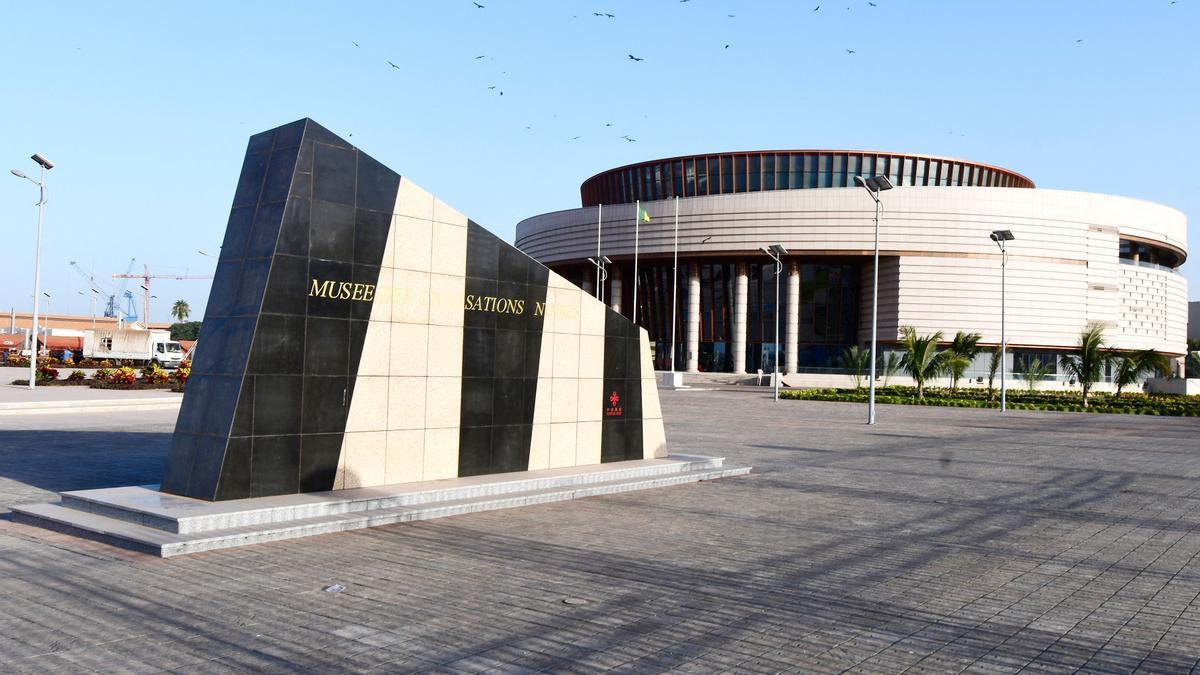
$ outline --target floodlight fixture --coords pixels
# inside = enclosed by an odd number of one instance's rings
[[[54,163],[49,160],[39,153],[36,153],[31,156],[31,159],[47,170],[54,168]]]
[[[991,233],[990,237],[994,242],[1007,241],[1013,241],[1015,238],[1011,230],[996,230]]]

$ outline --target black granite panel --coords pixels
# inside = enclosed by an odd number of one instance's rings
[[[353,205],[341,204],[329,201],[314,199],[310,207],[309,255],[313,258],[349,262],[354,260],[354,234],[355,212]]]
[[[192,468],[194,457],[194,435],[177,430],[172,437],[160,490],[171,493],[182,493],[186,491]]]
[[[501,473],[527,470],[532,428],[532,424],[519,424],[521,425],[492,426],[491,459],[489,473]]]
[[[639,329],[630,322],[611,310],[606,310],[605,333],[604,386],[605,394],[601,440],[601,462],[642,459],[640,344]]]
[[[530,265],[530,258],[514,247],[505,245],[497,248],[498,260],[498,266],[497,279],[509,283],[525,285],[528,281],[528,277]]]
[[[311,119],[307,119],[304,137],[304,141],[312,141],[343,148],[352,148],[351,144],[347,141],[339,137]]]
[[[256,315],[260,310],[271,261],[270,257],[244,260],[241,270],[241,276],[238,286],[237,296],[229,312],[230,316],[239,316]]]
[[[314,147],[313,198],[351,206],[355,205],[357,169],[356,151],[350,148],[344,148],[318,143]]]
[[[383,212],[389,216],[394,212],[400,176],[373,158],[358,151],[358,178],[356,188],[356,206],[361,209],[367,209]]]
[[[253,135],[249,139],[246,151],[248,155],[252,153],[259,153],[271,150],[274,145],[274,139],[277,130],[274,129]]]
[[[483,427],[493,425],[493,385],[496,381],[491,378],[468,378],[464,379],[461,409],[461,426],[466,427]]]
[[[247,366],[250,348],[256,321],[254,317],[238,317],[226,319],[221,322],[223,341],[220,342],[220,351],[216,354],[217,360],[212,369],[213,373],[229,375],[242,374]],[[208,347],[215,350],[219,348],[215,346]],[[202,355],[204,350],[199,350]]]
[[[257,206],[245,206],[231,209],[224,238],[219,255],[219,261],[237,260],[243,257],[253,224]],[[214,297],[210,292],[210,300]]]
[[[516,378],[494,378],[492,382],[493,393],[492,420],[492,425],[509,425],[531,423],[532,417],[525,417],[524,394],[524,379]]]
[[[356,286],[351,289],[351,299],[348,303],[351,309],[350,318],[365,321],[370,319],[375,294],[379,291],[377,287],[381,267],[373,265],[354,264],[352,268],[352,276],[351,280]]]
[[[341,433],[307,434],[301,436],[301,444],[299,475],[299,492],[329,491],[333,489],[343,438]]]
[[[361,359],[363,355],[363,345],[365,341],[365,337],[369,322],[364,320],[350,320],[349,325],[349,336],[348,367],[347,372],[351,377],[351,391],[353,391],[354,378],[358,373]],[[369,358],[380,359],[389,359],[390,351],[381,355],[376,353]]]
[[[297,433],[300,428],[302,384],[302,377],[295,375],[259,375],[254,377],[254,401],[253,436]]]
[[[309,252],[310,202],[307,198],[292,196],[286,203],[283,213],[276,250],[277,254],[288,254],[307,257]]]
[[[458,476],[463,477],[491,473],[491,449],[492,427],[462,427],[460,432],[459,465]]]
[[[244,254],[244,258],[255,258],[270,257],[274,251],[278,237],[282,220],[283,203],[261,204],[256,211],[251,231]]]
[[[277,254],[274,258],[270,269],[261,312],[269,314],[285,314],[303,316],[306,311],[306,297],[309,286],[308,262],[306,257]]]
[[[365,210],[360,208],[356,210],[355,223],[354,246],[353,258],[355,262],[362,265],[377,266],[381,265],[388,235],[391,226],[392,214],[388,212]]]
[[[345,320],[310,317],[306,320],[304,375],[348,375],[349,337],[350,322]]]
[[[300,145],[303,138],[307,120],[302,119],[274,129],[274,147],[277,151],[282,148],[288,148]]]
[[[204,409],[204,415],[197,432],[217,435],[227,437],[232,427],[233,415],[237,403],[241,380],[239,376],[209,375],[207,399]]]
[[[251,485],[251,478],[253,455],[253,439],[248,437],[238,438],[231,438],[226,446],[224,459],[221,469],[221,477],[217,487],[216,500],[239,499],[244,499],[252,496]]]
[[[300,455],[301,439],[300,435],[281,435],[279,436],[254,436],[253,441],[253,452],[251,476],[251,496],[257,497],[283,494],[296,493],[299,487]]]
[[[468,378],[489,378],[493,376],[495,364],[496,334],[495,330],[489,330],[464,328],[463,377]]]
[[[243,382],[235,412],[233,424],[230,433],[230,437],[238,437],[249,436],[253,433],[254,391],[254,377],[246,377]],[[191,392],[191,381],[189,378],[188,391]]]
[[[217,264],[204,317],[205,321],[202,325],[202,330],[209,319],[219,317],[228,316],[237,298],[237,289],[241,282],[242,268],[242,258],[222,259]]]
[[[499,253],[501,246],[509,246],[497,237],[473,222],[468,220],[466,275],[474,278],[490,280],[498,279]]]
[[[286,149],[277,149],[271,153],[270,159],[259,201],[259,205],[286,201],[291,186],[299,147],[294,146]]]
[[[315,142],[311,140],[305,140],[300,146],[296,164],[296,172],[297,176],[304,175],[308,175],[310,182],[309,188],[305,190],[298,190],[294,182],[292,192],[293,196],[311,197],[311,175],[313,168],[313,158]]]
[[[302,433],[344,433],[347,410],[349,380],[344,376],[304,376],[303,381],[303,410]]]
[[[497,297],[497,282],[492,279],[484,279],[468,276],[465,281],[464,316],[464,328],[494,329],[497,324],[497,316],[496,312],[483,309],[489,298]]]
[[[206,499],[214,499],[222,464],[224,460],[224,453],[228,440],[226,436],[206,435],[194,435],[194,457],[189,479],[183,494],[201,496]]]
[[[233,207],[246,206],[253,206],[258,203],[270,156],[268,152],[248,153],[242,167],[233,203]]]
[[[497,378],[520,378],[526,376],[527,364],[525,360],[528,353],[526,349],[526,332],[515,330],[498,330],[494,331],[496,347],[493,374]]]

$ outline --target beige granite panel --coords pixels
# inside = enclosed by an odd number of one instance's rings
[[[425,377],[389,377],[388,382],[388,430],[415,429],[425,429],[425,418],[427,385]]]
[[[396,322],[427,324],[429,319],[430,273],[398,269],[394,271],[391,291],[392,303],[392,312],[391,321]]]
[[[582,335],[599,336],[604,336],[606,305],[593,297],[585,294],[581,301],[580,313],[581,317],[580,331]]]
[[[532,428],[528,470],[537,470],[549,468],[550,464],[550,435],[551,429],[549,424],[535,424]]]
[[[601,444],[602,422],[598,421],[584,421],[577,424],[577,436],[576,465],[601,464]]]
[[[581,291],[573,285],[570,289],[554,288],[549,288],[547,293],[546,328],[549,332],[579,335],[580,321],[580,307]]]
[[[385,480],[387,484],[421,481],[423,474],[423,457],[425,434],[423,429],[387,431],[387,446],[385,472]]]
[[[575,334],[557,334],[543,334],[543,342],[552,337],[554,342],[553,355],[553,365],[552,376],[556,378],[563,377],[578,378],[579,341],[581,337]]]
[[[389,225],[389,229],[383,254],[381,260],[381,268],[391,270],[394,266],[394,262],[397,232],[395,225],[395,217],[394,214],[392,220]],[[382,280],[379,285],[382,289]]]
[[[668,454],[664,427],[661,419],[646,419],[642,421],[643,433],[643,458],[665,458]]]
[[[430,276],[430,292],[429,323],[433,325],[452,326],[464,326],[465,281],[466,277],[435,273]]]
[[[603,380],[599,378],[592,378],[586,379],[580,378],[578,382],[577,413],[576,420],[581,421],[598,421],[602,420],[603,402]]]
[[[662,417],[656,381],[652,379],[648,379],[642,378],[641,384],[642,417],[645,419],[659,419]]]
[[[432,376],[461,377],[462,373],[463,331],[462,327],[430,325],[429,330],[429,340],[427,373]]]
[[[554,271],[550,271],[548,278],[548,288],[571,289],[577,289],[577,286]]]
[[[347,455],[344,440],[343,438],[343,446],[339,453],[339,459],[336,471],[333,489],[338,490],[345,488],[346,469]]]
[[[433,243],[433,225],[431,221],[396,215],[393,219],[392,229],[396,232],[397,244],[394,251],[393,267],[397,269],[427,272],[431,270]]]
[[[388,378],[377,376],[359,376],[356,380],[345,428],[347,432],[382,431],[388,428]]]
[[[454,276],[465,276],[466,270],[466,259],[467,231],[466,227],[440,222],[434,222],[432,229],[432,249],[433,253],[432,270],[438,273]]]
[[[579,364],[578,375],[582,378],[604,378],[604,336],[582,335],[579,340]]]
[[[435,197],[433,204],[433,214],[432,219],[437,222],[457,226],[465,229],[467,226],[467,217]]]
[[[390,339],[392,326],[389,322],[372,320],[368,323],[358,370],[358,376],[385,376],[389,374],[389,363],[391,356]]]
[[[347,458],[344,473],[344,485],[345,489],[385,484],[385,472],[387,433],[383,431],[346,433],[343,441],[342,452]]]
[[[390,353],[390,376],[427,376],[429,333],[429,325],[410,323],[392,323],[391,328]]]
[[[397,201],[395,209],[396,214],[428,221],[433,219],[434,199],[432,195],[407,178],[402,177],[398,188]]]
[[[551,416],[551,406],[553,398],[553,378],[546,376],[539,376],[537,383],[537,387],[535,397],[533,419],[533,424],[549,423]],[[543,353],[545,350],[545,340],[543,340]]]
[[[574,466],[576,459],[576,447],[577,443],[576,432],[577,422],[550,424],[549,468],[556,468]]]
[[[391,322],[392,308],[393,269],[386,267],[381,267],[377,284],[374,300],[372,301],[370,321],[375,322]],[[391,260],[385,256],[384,261]]]
[[[422,480],[435,480],[458,477],[459,428],[425,429],[425,435]]]
[[[578,405],[577,401],[578,395],[578,378],[554,378],[551,408],[551,423],[577,422]]]
[[[640,370],[642,379],[655,379],[655,372],[651,355],[651,349],[648,338],[648,332],[644,329],[639,329],[640,357]]]
[[[431,429],[436,428],[457,428],[460,424],[461,394],[462,380],[457,377],[428,377],[426,393],[426,427]]]

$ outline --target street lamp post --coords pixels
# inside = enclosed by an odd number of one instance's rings
[[[990,235],[990,239],[994,241],[1000,249],[1002,254],[1002,266],[1001,329],[1001,413],[1006,411],[1006,328],[1006,276],[1007,254],[1005,242],[1015,240],[1014,234],[1009,230],[995,230]]]
[[[44,206],[46,202],[46,195],[45,172],[53,168],[55,164],[41,155],[36,153],[30,157],[41,167],[39,180],[35,181],[20,170],[14,169],[10,171],[13,175],[30,181],[39,186],[38,218],[35,254],[34,303],[31,324],[30,372],[28,386],[31,391],[35,388],[37,351],[37,327],[40,290],[40,256]]]
[[[787,254],[787,250],[781,245],[776,244],[769,247],[760,247],[760,250],[773,259],[776,268],[775,275],[775,303],[773,312],[775,316],[774,356],[773,361],[774,400],[779,401],[780,380],[779,375],[779,282],[783,266],[781,258]]]
[[[866,189],[875,203],[873,270],[870,363],[868,413],[868,424],[872,426],[875,422],[875,391],[877,348],[877,323],[879,264],[879,226],[881,207],[881,202],[878,195],[879,192],[892,189],[893,185],[886,175],[865,179],[861,176],[855,176],[856,182]]]
[[[603,285],[608,276],[606,266],[612,262],[607,256],[600,256],[597,258],[587,258],[587,260],[597,268],[597,281],[596,298],[602,302],[604,301]]]

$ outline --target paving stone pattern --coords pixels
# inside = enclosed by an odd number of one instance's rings
[[[862,405],[773,401],[754,392],[663,392],[669,442],[680,451],[722,455],[757,468],[747,477],[367,530],[161,560],[0,520],[0,670],[7,672],[283,672],[404,671],[839,672],[1192,671],[1200,651],[1200,459],[1200,422],[1183,419],[901,407],[882,406],[876,427],[865,426]],[[0,418],[0,499],[5,504],[49,499],[52,491],[155,481],[161,471],[174,414],[154,412]]]

